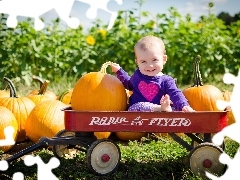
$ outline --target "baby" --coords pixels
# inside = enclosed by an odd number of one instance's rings
[[[179,111],[189,112],[194,111],[189,105],[187,100],[180,89],[177,88],[175,81],[171,76],[162,73],[163,67],[167,61],[167,57],[164,43],[160,38],[153,36],[146,36],[139,40],[136,44],[134,48],[135,56],[135,61],[138,67],[131,77],[122,69],[119,64],[112,63],[111,68],[112,68],[112,72],[116,73],[118,79],[121,81],[125,88],[133,92],[129,99],[129,104],[128,111],[165,111],[170,112],[173,110],[170,104],[172,100],[174,110]]]

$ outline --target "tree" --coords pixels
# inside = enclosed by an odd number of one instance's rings
[[[216,17],[223,20],[224,21],[226,25],[230,25],[233,21],[234,20],[232,16],[229,15],[229,13],[223,12],[222,12]]]
[[[229,16],[229,13],[225,12],[221,12],[218,16],[217,14],[217,18],[218,18],[224,21],[226,25],[230,25],[232,22],[236,22],[236,21],[240,20],[240,11],[239,13],[234,15],[233,18],[230,14]]]
[[[236,21],[240,20],[240,11],[239,13],[234,15],[233,20]]]

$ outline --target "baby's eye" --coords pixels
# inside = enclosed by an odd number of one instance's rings
[[[157,59],[152,60],[155,62],[160,61]]]
[[[146,63],[146,61],[141,61],[142,64]]]

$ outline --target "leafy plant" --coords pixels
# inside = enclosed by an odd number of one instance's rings
[[[98,71],[102,63],[109,61],[118,62],[125,70],[131,74],[136,68],[135,60],[133,49],[134,44],[142,37],[149,34],[157,36],[163,39],[165,43],[168,57],[168,61],[164,68],[164,72],[178,79],[183,84],[189,84],[192,77],[188,75],[192,73],[192,65],[196,56],[201,55],[202,59],[200,72],[201,71],[205,82],[211,82],[226,72],[237,73],[239,69],[239,53],[238,48],[240,44],[239,38],[240,34],[239,26],[240,22],[239,20],[226,26],[223,21],[212,14],[213,3],[209,3],[209,14],[200,18],[197,22],[192,21],[191,15],[182,16],[174,7],[169,8],[167,14],[158,14],[154,15],[147,11],[141,11],[145,1],[141,0],[137,0],[135,9],[120,11],[116,20],[114,26],[111,30],[106,31],[107,25],[102,23],[100,20],[95,21],[92,27],[86,31],[81,25],[76,29],[64,28],[60,27],[59,19],[54,20],[41,31],[35,31],[33,28],[33,23],[30,19],[19,23],[16,29],[6,28],[6,19],[4,15],[0,18],[0,39],[1,43],[0,52],[0,77],[6,76],[12,79],[18,77],[24,80],[27,85],[31,85],[31,78],[33,74],[47,80],[60,82],[63,75],[70,77],[79,77],[89,72]]]

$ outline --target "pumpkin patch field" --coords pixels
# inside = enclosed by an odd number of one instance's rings
[[[115,173],[102,177],[94,175],[86,166],[86,154],[80,151],[72,156],[65,158],[61,158],[61,165],[52,171],[58,178],[63,180],[72,179],[107,179],[170,179],[174,177],[176,179],[193,179],[200,180],[202,179],[192,173],[187,164],[188,151],[168,136],[160,133],[153,134],[151,133],[127,132],[118,132],[114,133],[108,132],[98,132],[94,134],[98,139],[107,138],[114,140],[119,146],[121,153],[121,159],[119,167]],[[12,147],[1,147],[0,157],[5,158],[17,152],[38,142],[41,137],[47,137],[51,138],[64,128],[63,120],[64,118],[62,109],[71,106],[72,97],[77,96],[82,93],[90,93],[81,97],[91,96],[91,89],[84,89],[86,85],[80,86],[86,79],[89,85],[93,80],[99,86],[104,85],[105,81],[96,81],[96,78],[103,79],[104,73],[97,71],[85,75],[78,79],[74,79],[71,84],[64,84],[68,79],[63,79],[62,87],[56,83],[47,81],[39,88],[39,84],[33,81],[33,85],[31,88],[23,87],[22,82],[14,83],[9,79],[8,80],[13,88],[14,92],[21,88],[21,97],[29,98],[29,92],[33,89],[38,89],[38,93],[30,95],[30,97],[45,97],[44,93],[47,89],[57,95],[56,99],[46,98],[37,103],[32,109],[25,122],[25,126],[24,130],[28,137],[28,139],[18,142]],[[8,169],[4,174],[11,176],[17,171],[21,171],[27,179],[34,180],[37,175],[37,167],[28,167],[24,165],[23,158],[17,161],[13,161]],[[93,106],[99,99],[85,99],[86,103],[80,104],[73,102],[79,110],[98,108],[105,108],[104,101],[111,103],[107,97],[101,99],[103,106]],[[6,113],[6,117],[0,116],[7,124],[1,126],[6,126],[10,124],[18,130],[17,121],[13,113],[6,108],[0,106],[1,115]],[[30,153],[35,156],[38,155],[47,163],[50,158],[55,156],[51,147],[47,148],[40,148]],[[239,145],[230,139],[226,139],[226,152],[233,157]],[[124,89],[117,93],[122,93],[122,98],[123,104],[127,103],[128,92]],[[72,92],[70,103],[62,101],[60,97],[65,95],[70,92]],[[218,89],[227,88],[223,84],[212,84],[211,86]],[[115,79],[111,79],[111,77],[105,77],[109,79],[107,81],[118,84]],[[181,86],[182,91],[191,87],[188,86]],[[114,107],[120,110],[126,108],[119,104],[119,107]],[[222,93],[222,98],[225,98],[227,91]],[[191,141],[186,137],[184,137],[187,143]],[[114,88],[110,93],[115,93]],[[205,103],[210,100],[205,99]],[[109,93],[102,90],[105,94]],[[79,94],[74,91],[78,90]],[[216,89],[210,89],[213,91]],[[75,92],[76,94],[72,96]]]
[[[163,69],[163,73],[168,74],[177,80],[177,85],[183,92],[192,107],[197,111],[217,111],[216,100],[230,101],[233,85],[223,84],[223,76],[227,71],[235,75],[240,67],[239,53],[240,41],[240,20],[228,25],[211,13],[213,7],[209,5],[209,15],[203,15],[198,21],[193,22],[190,15],[183,16],[173,7],[169,8],[168,14],[158,14],[153,18],[150,12],[143,12],[139,9],[126,11],[120,11],[112,29],[107,31],[107,25],[98,20],[87,30],[81,25],[76,29],[62,29],[59,19],[53,20],[51,25],[46,25],[42,31],[33,30],[33,21],[29,19],[18,23],[18,26],[14,29],[2,26],[6,21],[6,16],[0,14],[0,139],[5,139],[4,128],[11,126],[13,131],[12,138],[16,143],[8,146],[0,146],[0,159],[4,159],[40,141],[42,137],[52,138],[64,129],[64,109],[70,107],[74,110],[89,111],[123,111],[127,109],[128,99],[132,92],[127,90],[111,71],[108,66],[111,62],[119,63],[130,75],[136,68],[135,59],[133,49],[135,42],[145,35],[154,35],[162,38],[166,46],[168,60]],[[68,156],[61,159],[60,166],[51,171],[61,180],[121,180],[126,179],[137,180],[203,180],[190,170],[187,160],[188,156],[187,150],[165,133],[125,132],[97,132],[93,132],[97,139],[107,138],[113,141],[119,146],[121,153],[119,168],[112,174],[100,177],[91,173],[86,164],[86,153],[81,151],[74,151]],[[24,163],[23,157],[10,163],[8,170],[1,172],[7,176],[12,177],[15,172],[22,172],[27,180],[37,180],[37,165],[28,167]],[[46,164],[51,157],[55,157],[53,146],[42,147],[29,153],[35,156],[39,155]],[[225,152],[232,158],[239,147],[238,143],[226,137],[225,142]],[[234,114],[228,109],[228,125],[235,123]],[[190,145],[191,139],[182,133],[182,137]],[[138,19],[151,18],[140,23]]]

